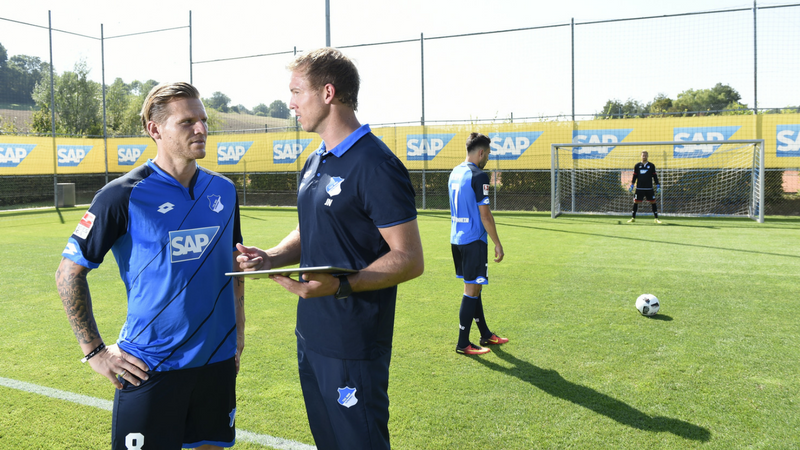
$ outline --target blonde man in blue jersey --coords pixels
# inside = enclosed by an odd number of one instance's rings
[[[67,243],[56,277],[59,293],[72,328],[90,368],[108,379],[116,388],[110,430],[113,450],[195,448],[205,450],[231,447],[235,444],[236,376],[244,343],[244,281],[223,275],[233,270],[238,252],[235,245],[242,242],[236,187],[230,180],[197,164],[206,155],[207,115],[198,91],[187,82],[159,84],[149,92],[142,110],[142,124],[157,146],[157,156],[100,189]],[[102,263],[109,250],[113,251],[127,295],[127,318],[115,343],[103,339],[95,321],[87,274]]]
[[[505,344],[509,339],[498,336],[490,330],[486,324],[481,297],[482,287],[488,283],[488,246],[487,235],[491,237],[494,244],[494,262],[501,262],[504,256],[503,248],[498,236],[493,216],[489,207],[489,177],[482,171],[489,159],[491,140],[485,135],[472,132],[466,142],[467,160],[452,170],[448,183],[451,213],[451,245],[457,278],[464,279],[464,292],[459,314],[459,337],[455,352],[467,355],[478,355],[491,352],[485,345]],[[473,319],[476,323],[481,334],[480,345],[475,345],[468,340]]]

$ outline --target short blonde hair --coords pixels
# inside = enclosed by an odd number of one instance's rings
[[[312,88],[319,89],[328,84],[332,84],[335,89],[337,100],[356,111],[358,104],[358,94],[360,83],[360,78],[355,64],[339,50],[331,47],[325,47],[308,52],[297,57],[288,67],[289,71],[302,73]]]
[[[193,98],[200,99],[199,91],[192,85],[186,82],[172,82],[170,83],[162,83],[152,88],[145,99],[141,112],[141,121],[146,133],[147,131],[147,123],[151,120],[159,124],[165,122],[167,113],[166,105],[175,99],[184,98]]]

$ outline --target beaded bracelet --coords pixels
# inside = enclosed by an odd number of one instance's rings
[[[105,348],[105,344],[101,343],[93,350],[83,358],[81,359],[81,363],[85,363],[90,359],[96,355]]]

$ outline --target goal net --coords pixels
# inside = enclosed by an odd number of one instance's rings
[[[720,140],[716,141],[701,141],[639,142],[606,144],[551,144],[551,216],[555,218],[562,214],[585,214],[630,215],[633,204],[633,195],[629,190],[635,164],[641,161],[641,152],[648,151],[648,161],[655,165],[661,189],[656,196],[659,215],[678,216],[745,216],[763,223],[764,185],[764,140]],[[649,207],[640,207],[637,216],[653,215]]]

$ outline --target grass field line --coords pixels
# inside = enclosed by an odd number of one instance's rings
[[[67,401],[108,411],[112,411],[113,402],[84,395],[78,394],[7,378],[0,377],[0,386],[2,386],[30,393],[41,395],[48,397]],[[280,450],[312,450],[317,447],[298,442],[266,435],[259,434],[240,429],[236,429],[236,438],[241,441],[259,444]]]

